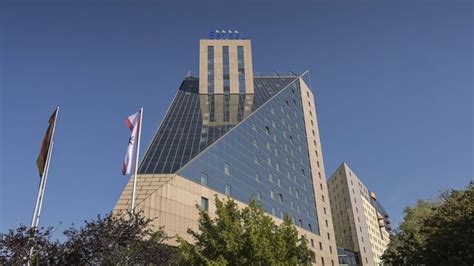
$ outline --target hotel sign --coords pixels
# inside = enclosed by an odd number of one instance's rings
[[[217,30],[209,33],[208,36],[209,39],[224,40],[235,40],[244,39],[240,33],[236,30],[232,31],[232,30],[225,31],[227,30]]]

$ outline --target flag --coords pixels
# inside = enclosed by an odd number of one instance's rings
[[[122,174],[124,175],[132,173],[135,169],[136,159],[135,161],[138,144],[138,140],[140,123],[140,117],[142,113],[138,112],[126,118],[125,123],[132,133],[129,139],[128,144],[127,151],[123,162],[122,169]]]
[[[49,125],[42,142],[41,149],[36,162],[38,169],[40,177],[44,176],[43,175],[49,150],[51,144],[53,131],[56,121],[57,112],[57,108],[51,116],[48,121]]]

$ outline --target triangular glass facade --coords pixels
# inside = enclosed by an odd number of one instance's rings
[[[211,145],[207,144],[204,150],[180,169],[177,174],[246,203],[252,198],[260,200],[268,213],[281,218],[287,212],[292,218],[294,224],[311,231],[319,233],[314,192],[305,129],[299,79],[294,77],[276,93],[252,108],[253,113],[241,116],[244,120],[235,127],[226,128],[226,134]],[[277,76],[270,78],[255,78],[255,89],[265,89],[287,79],[280,80]],[[258,86],[263,83],[272,84],[267,87]]]
[[[261,106],[298,77],[256,77],[254,80],[255,94],[199,94],[199,78],[189,77],[183,81],[161,125],[145,155],[140,165],[139,174],[146,174],[174,173],[193,158]]]

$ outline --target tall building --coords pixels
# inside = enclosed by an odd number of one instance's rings
[[[337,169],[333,174],[328,181],[329,194],[337,246],[341,248],[358,252],[361,265],[381,265],[380,257],[384,252],[389,242],[390,229],[390,221],[388,215],[382,206],[377,200],[375,192],[371,192],[361,181],[345,162]]]
[[[137,206],[148,217],[155,218],[154,227],[163,226],[168,235],[180,235],[188,240],[192,240],[186,231],[189,227],[197,231],[198,213],[196,203],[214,215],[214,195],[233,198],[241,207],[246,206],[253,197],[259,200],[266,211],[277,223],[281,222],[284,214],[289,214],[301,235],[306,235],[310,242],[309,246],[316,252],[315,263],[321,265],[337,265],[337,254],[317,120],[313,94],[306,81],[307,75],[254,76],[252,66],[251,41],[227,36],[218,38],[200,40],[200,77],[186,77],[182,82],[170,106],[140,164],[137,189]],[[127,185],[116,204],[115,211],[125,210],[130,207],[132,180]],[[168,244],[175,245],[174,239]]]

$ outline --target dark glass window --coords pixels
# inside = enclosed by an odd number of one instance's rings
[[[229,62],[229,47],[227,46],[223,46],[222,55],[223,53],[223,89],[224,93],[230,93],[230,85]]]
[[[238,55],[238,72],[239,88],[239,92],[241,93],[245,93],[245,73],[244,54],[244,50],[243,46],[239,46],[237,47]]]
[[[205,173],[201,173],[201,184],[207,186],[208,186],[208,175]]]
[[[231,186],[227,184],[225,186],[225,195],[227,196],[231,196]]]
[[[208,88],[208,93],[213,93],[214,91],[214,46],[208,46]]]
[[[229,177],[231,174],[231,165],[229,163],[225,163],[224,166],[224,174],[228,175]]]
[[[209,204],[208,203],[208,199],[204,197],[201,197],[201,209],[206,210],[204,211],[208,211]]]

